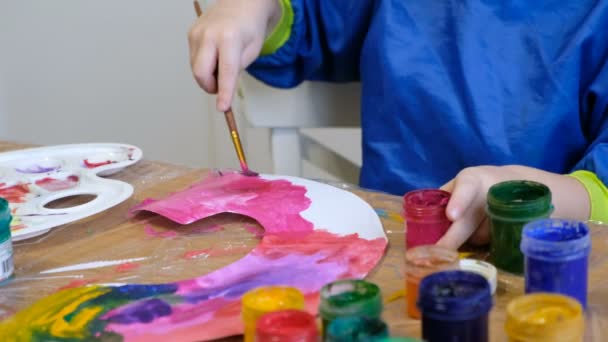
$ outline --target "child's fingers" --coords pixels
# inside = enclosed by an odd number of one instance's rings
[[[460,172],[452,182],[451,180],[452,185],[451,196],[446,209],[446,214],[451,221],[457,221],[463,214],[473,203],[481,189],[481,181],[475,177],[464,172]],[[450,182],[446,185],[449,186]]]
[[[215,73],[218,61],[218,54],[217,47],[214,42],[204,41],[199,50],[196,59],[193,63],[192,69],[196,80],[200,87],[209,93],[215,94],[218,90],[217,80]]]
[[[241,44],[235,36],[230,34],[225,34],[219,46],[218,84],[218,88],[217,109],[223,112],[229,109],[231,105],[240,69],[241,59]]]
[[[453,222],[446,234],[437,242],[437,246],[438,245],[451,249],[457,249],[469,239],[473,234],[477,228],[479,223],[479,218],[471,213],[466,213],[468,214],[463,215],[461,219]]]

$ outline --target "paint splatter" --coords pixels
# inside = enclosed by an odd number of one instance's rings
[[[126,263],[125,263],[118,265],[115,269],[116,272],[126,272],[139,268],[141,265],[137,263],[128,262]]]
[[[6,199],[9,203],[23,203],[26,201],[26,197],[30,192],[29,183],[21,183],[11,186],[5,187],[5,183],[0,183],[0,197]]]
[[[244,227],[245,229],[256,237],[262,237],[264,234],[264,229],[260,228],[259,226],[251,225],[245,225]]]
[[[71,175],[63,179],[59,179],[50,177],[46,177],[42,179],[36,181],[35,184],[48,191],[54,192],[55,191],[66,190],[74,187],[78,185],[79,181],[79,177],[76,175]]]
[[[224,230],[224,228],[220,225],[215,224],[215,225],[206,226],[198,227],[193,228],[191,231],[192,234],[205,234]]]
[[[97,282],[97,280],[95,279],[86,280],[84,279],[80,279],[76,280],[73,280],[64,286],[61,287],[57,290],[59,291],[67,289],[75,288],[91,284]]]
[[[144,232],[149,236],[159,238],[173,238],[177,236],[177,232],[169,230],[167,231],[158,231],[154,229],[151,225],[145,225],[144,228]]]

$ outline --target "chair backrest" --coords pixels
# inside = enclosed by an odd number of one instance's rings
[[[360,83],[354,83],[339,84],[320,82],[305,82],[292,89],[281,89],[269,87],[247,74],[241,78],[241,88],[246,107],[245,112],[246,118],[253,127],[284,128],[339,127],[360,127]]]
[[[360,155],[360,87],[359,83],[340,84],[319,82],[305,82],[293,89],[280,89],[270,87],[248,75],[243,75],[240,82],[239,93],[240,110],[252,128],[270,128],[271,150],[274,173],[288,175],[337,179],[352,182],[357,181],[360,164],[360,157],[353,157]],[[350,134],[323,134],[322,130],[330,127],[336,132],[350,127]],[[353,128],[357,128],[353,134]]]

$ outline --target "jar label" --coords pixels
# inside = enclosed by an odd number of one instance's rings
[[[0,244],[0,281],[4,281],[10,277],[14,271],[13,254],[12,242],[10,238]]]

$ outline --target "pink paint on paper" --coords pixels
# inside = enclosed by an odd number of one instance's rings
[[[306,196],[306,187],[295,185],[286,180],[266,180],[260,177],[247,177],[237,173],[225,173],[221,175],[211,174],[200,182],[183,191],[175,193],[160,201],[148,201],[143,205],[136,207],[133,211],[145,210],[159,214],[181,224],[188,224],[206,217],[226,212],[241,214],[255,219],[269,233],[289,232],[294,233],[304,233],[312,231],[313,224],[305,219],[299,214],[310,206],[311,201]]]
[[[172,238],[177,236],[178,234],[174,231],[160,231],[156,230],[150,225],[145,225],[144,228],[144,232],[149,236],[159,238]]]

